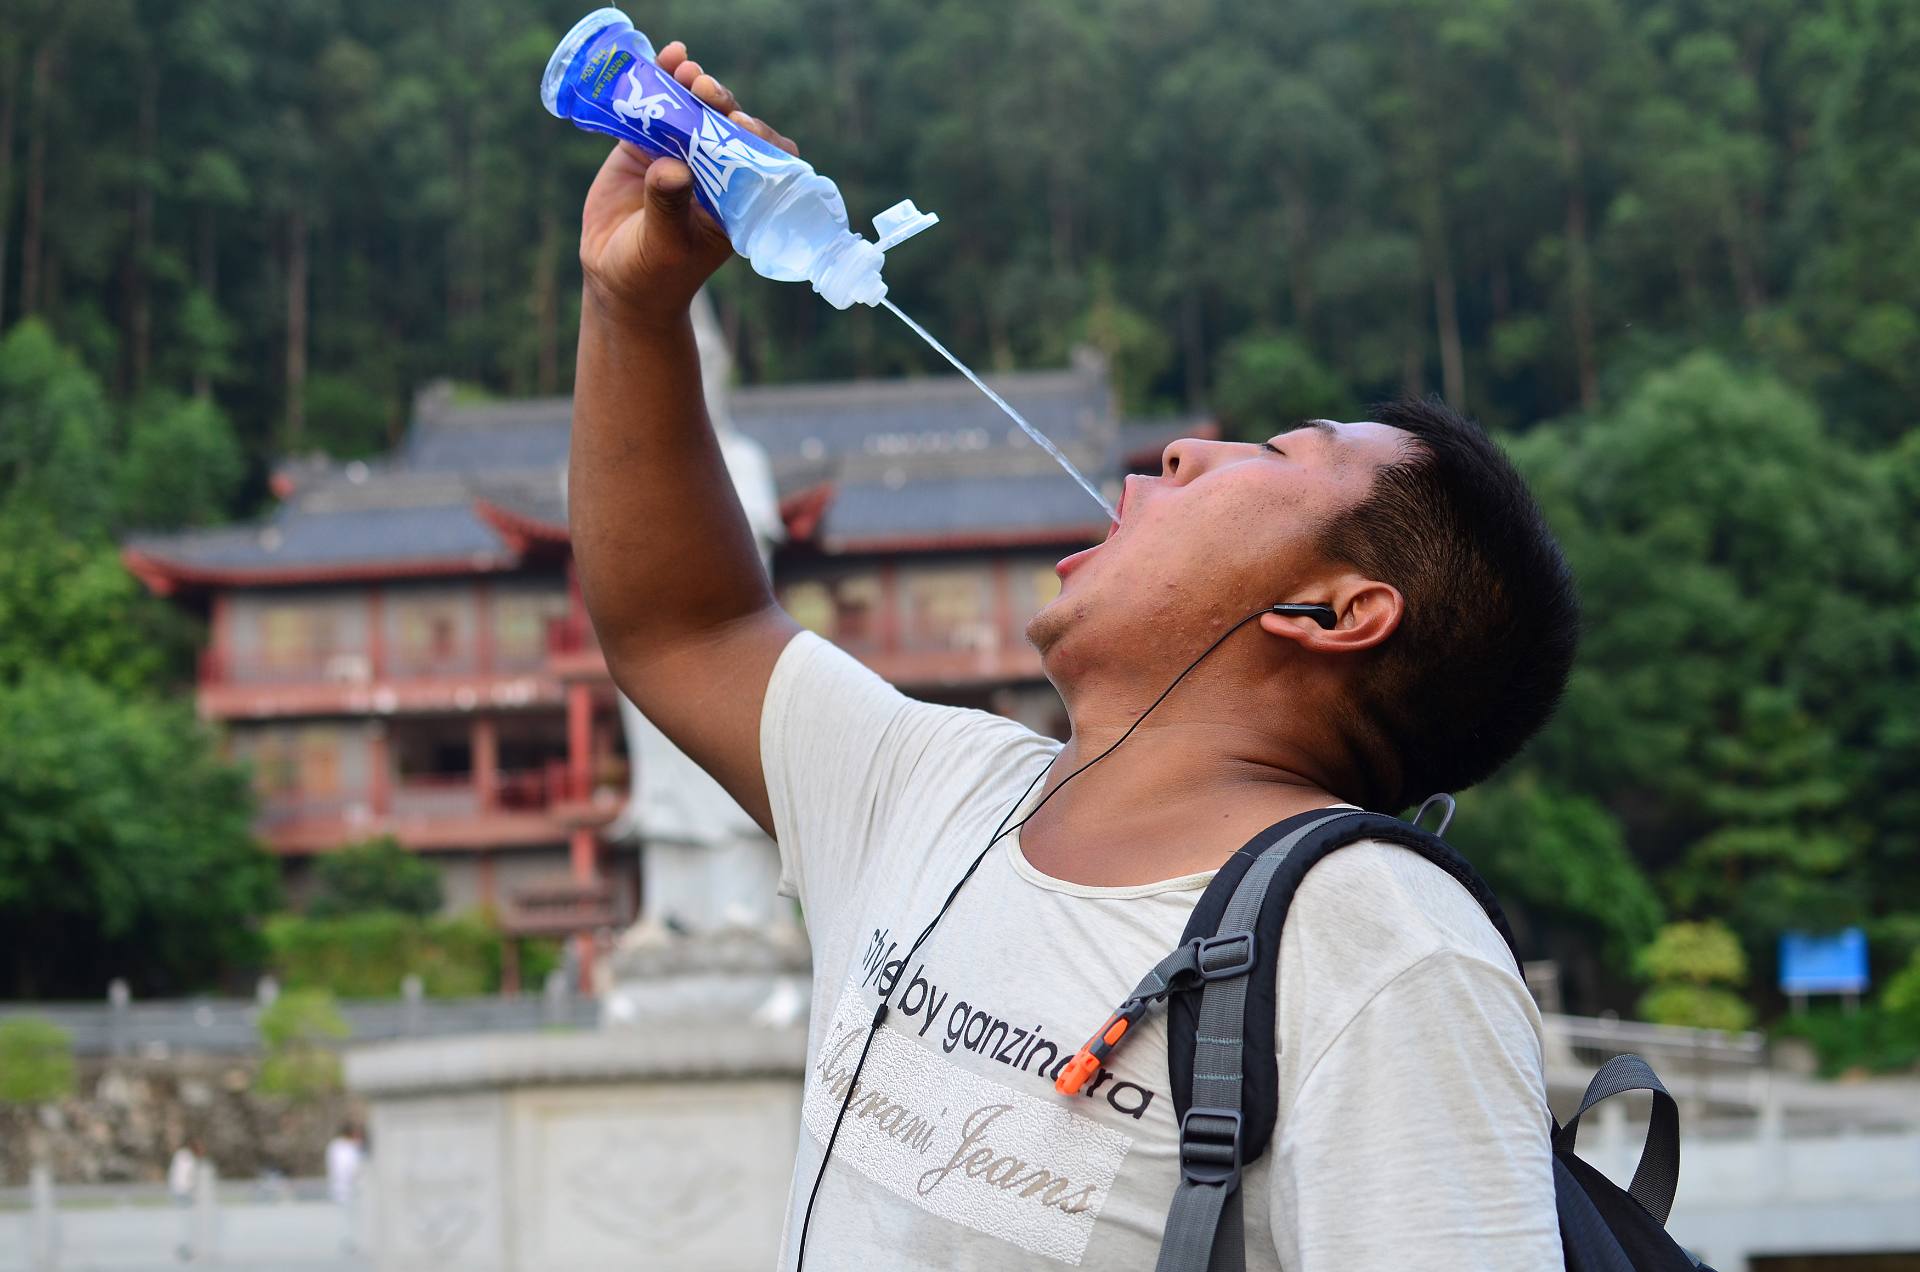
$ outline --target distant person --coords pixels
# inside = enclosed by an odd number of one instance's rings
[[[343,1123],[325,1148],[325,1165],[329,1197],[340,1209],[345,1227],[343,1248],[352,1253],[357,1246],[357,1203],[364,1152],[360,1131],[353,1123]]]
[[[192,1208],[194,1204],[203,1151],[202,1143],[197,1138],[181,1142],[170,1160],[167,1175],[168,1192],[175,1207],[183,1212],[181,1238],[176,1247],[176,1256],[181,1262],[190,1261],[194,1258]]]
[[[805,1256],[810,1269],[1150,1269],[1181,1171],[1164,1042],[1145,1037],[1114,1055],[1111,1074],[1072,1099],[1054,1091],[1053,1072],[1178,940],[1210,873],[1264,829],[1293,815],[1348,804],[1392,812],[1491,775],[1541,726],[1563,692],[1579,624],[1569,572],[1520,476],[1478,428],[1437,403],[1403,401],[1362,422],[1308,421],[1255,443],[1181,440],[1166,448],[1159,477],[1129,477],[1111,537],[1059,564],[1062,588],[1025,629],[1071,718],[1065,745],[994,715],[915,702],[777,607],[705,413],[689,302],[732,248],[697,205],[688,167],[618,145],[585,198],[581,252],[585,273],[569,475],[573,543],[585,595],[614,679],[652,721],[719,780],[780,846],[783,890],[802,901],[815,961],[802,1133],[780,1267],[792,1269],[823,1148],[886,983],[894,992],[814,1207]],[[1376,841],[1335,853],[1301,885],[1277,952],[1278,1129],[1241,1183],[1248,1268],[1308,1272],[1462,1269],[1522,1272],[1561,1266],[1538,1013],[1501,937],[1470,894],[1422,856]],[[674,42],[659,63],[706,102],[775,144],[792,145],[749,115]],[[990,842],[946,919],[909,964],[896,963]],[[1141,189],[1179,185],[1178,163],[1141,171]],[[1139,723],[1110,758],[1063,783]]]

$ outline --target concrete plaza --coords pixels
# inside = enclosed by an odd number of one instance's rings
[[[121,1205],[63,1205],[59,1210],[53,1262],[35,1262],[37,1249],[44,1249],[30,1209],[0,1208],[0,1272],[173,1272],[194,1268],[217,1268],[234,1272],[371,1272],[371,1256],[346,1250],[346,1219],[339,1207],[329,1202],[304,1200],[222,1203],[211,1258],[180,1259],[180,1243],[190,1238],[192,1211],[143,1200]]]

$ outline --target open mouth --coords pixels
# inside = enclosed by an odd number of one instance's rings
[[[1100,543],[1070,555],[1056,564],[1056,571],[1062,579],[1088,557],[1110,542],[1121,532],[1126,513],[1127,500],[1131,485],[1130,481],[1123,485],[1121,496],[1115,509],[1117,515],[1109,524],[1104,538]]]

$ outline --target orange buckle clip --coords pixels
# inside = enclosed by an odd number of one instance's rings
[[[1145,1004],[1136,1005],[1136,999],[1110,1018],[1062,1069],[1055,1082],[1056,1090],[1063,1095],[1077,1095],[1084,1085],[1098,1070],[1102,1061],[1126,1032]]]
[[[1084,1046],[1063,1068],[1055,1083],[1056,1089],[1061,1094],[1070,1096],[1077,1095],[1086,1082],[1096,1073],[1100,1066],[1099,1059]]]

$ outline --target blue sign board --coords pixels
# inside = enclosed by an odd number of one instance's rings
[[[1785,933],[1780,940],[1779,965],[1780,990],[1788,994],[1856,994],[1865,992],[1869,984],[1867,942],[1862,928],[1850,927],[1837,932],[1825,934]]]

